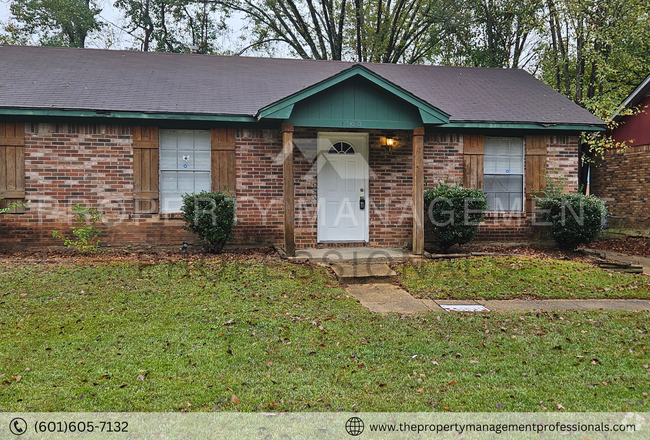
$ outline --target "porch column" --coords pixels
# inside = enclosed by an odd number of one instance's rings
[[[284,248],[288,257],[295,257],[295,218],[294,195],[293,158],[293,136],[294,128],[293,124],[282,124],[283,152],[283,194],[284,216]]]
[[[413,247],[413,254],[418,255],[422,255],[424,251],[424,199],[423,150],[424,136],[425,132],[424,127],[416,127],[413,131]]]

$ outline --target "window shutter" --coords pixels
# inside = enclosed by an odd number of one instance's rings
[[[135,126],[133,131],[134,175],[134,213],[153,214],[159,213],[159,127]]]
[[[526,198],[526,212],[533,212],[533,193],[541,194],[541,190],[545,188],[546,184],[547,136],[527,136],[525,140],[526,142],[525,157],[525,180],[526,184],[525,188]]]
[[[228,192],[235,195],[236,187],[236,171],[235,148],[235,129],[225,128],[211,129],[211,168],[212,190]]]
[[[25,199],[25,158],[24,153],[25,137],[24,124],[20,123],[0,122],[0,197],[4,198],[0,207],[5,207],[12,203],[24,203]],[[25,213],[25,207],[19,207],[10,212],[15,213]]]
[[[464,166],[463,181],[463,185],[467,188],[483,189],[484,157],[484,135],[464,135],[463,142]]]

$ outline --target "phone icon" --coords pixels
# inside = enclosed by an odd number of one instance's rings
[[[14,418],[10,423],[9,427],[12,434],[17,435],[21,435],[25,433],[27,429],[27,424],[25,420],[21,418]]]

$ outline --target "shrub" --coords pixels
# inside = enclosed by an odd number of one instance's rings
[[[470,242],[476,234],[480,223],[484,220],[487,207],[487,198],[482,190],[464,188],[460,186],[452,186],[447,183],[440,182],[435,188],[427,188],[424,195],[427,212],[427,219],[432,225],[434,242],[445,253],[455,244],[462,245]]]
[[[234,216],[235,214],[235,198],[222,192],[211,192],[203,191],[197,194],[186,194],[183,196],[182,217],[187,223],[183,228],[197,235],[200,240],[204,242],[205,247],[208,251],[217,253],[221,251],[226,243],[232,236],[232,229],[235,224]]]
[[[73,247],[78,251],[82,253],[90,253],[99,251],[99,242],[98,237],[101,232],[97,227],[96,224],[102,221],[103,213],[94,208],[88,207],[82,204],[76,204],[72,209],[75,219],[75,224],[72,228],[72,237],[68,238],[57,231],[52,232],[53,237],[63,240],[65,246],[69,247]]]
[[[594,241],[602,231],[604,226],[604,221],[607,216],[607,210],[605,202],[594,196],[581,194],[554,194],[544,191],[545,198],[536,197],[537,203],[537,209],[541,210],[541,218],[549,224],[550,234],[559,248],[566,250],[575,250],[579,244],[588,244]]]

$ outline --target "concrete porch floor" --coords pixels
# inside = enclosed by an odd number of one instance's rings
[[[419,257],[402,248],[385,248],[355,247],[345,248],[310,249],[296,250],[296,257],[288,257],[289,261],[308,261],[316,263],[325,263],[329,264],[341,262],[354,263],[385,263],[403,261]]]

